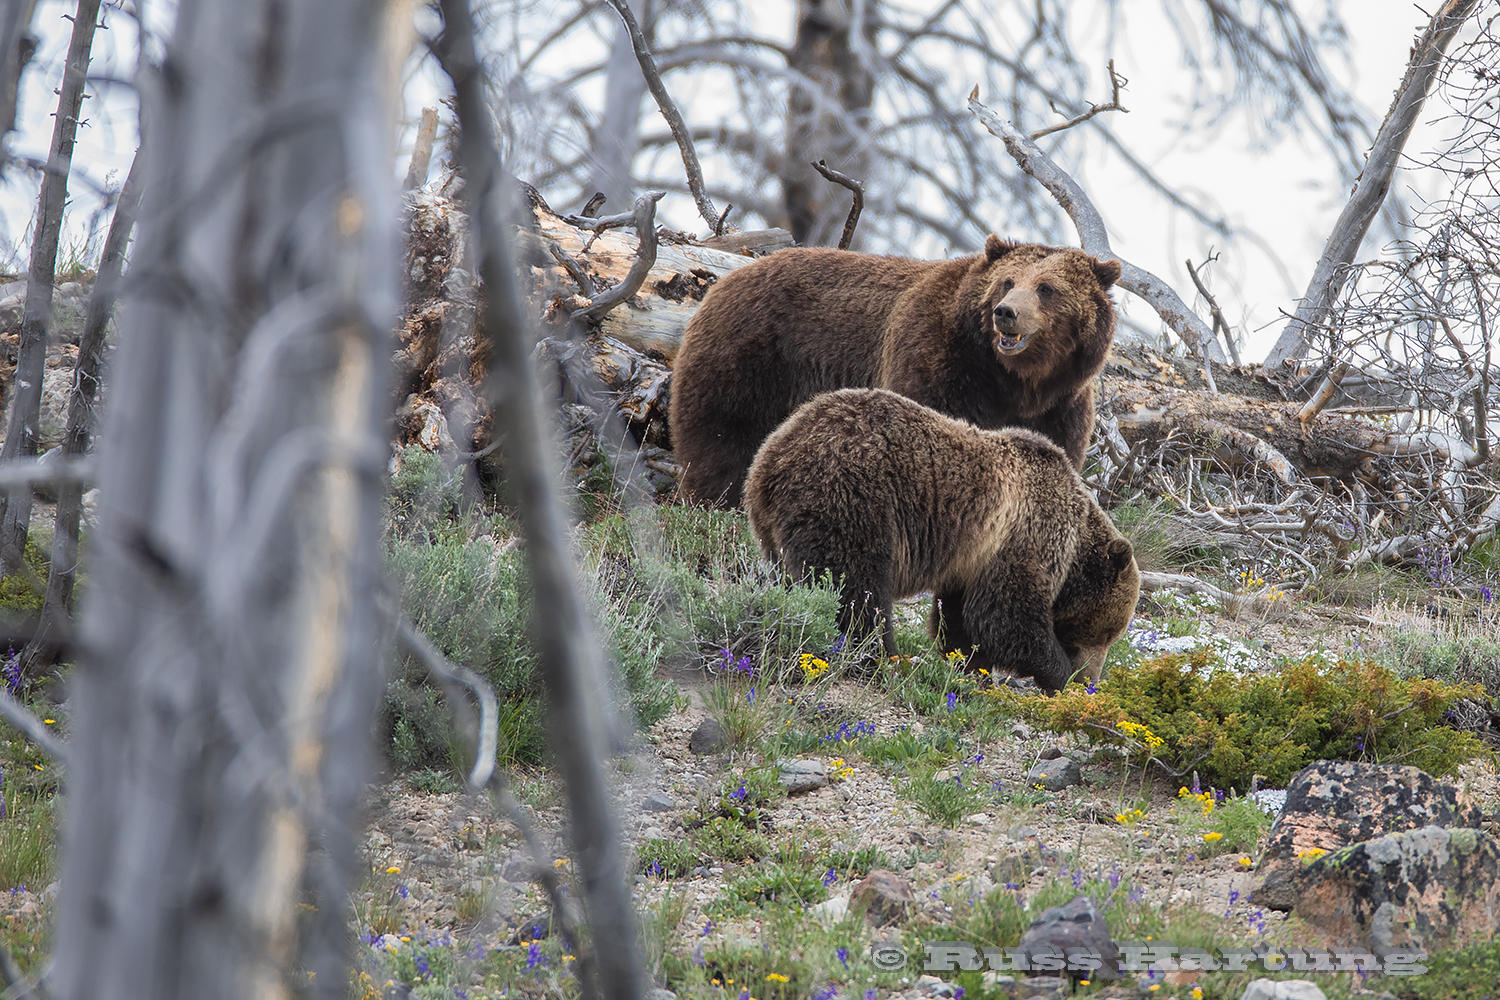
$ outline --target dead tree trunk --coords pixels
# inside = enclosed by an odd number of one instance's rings
[[[591,138],[591,155],[593,162],[590,189],[583,192],[580,203],[595,192],[602,192],[611,211],[625,211],[635,197],[632,166],[640,138],[641,103],[647,92],[647,85],[638,63],[628,27],[617,25],[605,71],[605,103],[601,119]],[[629,5],[648,44],[654,44],[655,9],[652,0],[629,0]]]
[[[1444,61],[1444,52],[1477,4],[1477,0],[1446,0],[1413,47],[1408,67],[1374,143],[1350,199],[1336,223],[1297,310],[1268,355],[1264,366],[1271,368],[1304,356],[1326,321],[1343,286],[1345,270],[1352,264],[1371,223],[1383,204],[1406,141],[1418,119],[1429,90]]]
[[[15,115],[20,77],[35,51],[37,40],[30,28],[36,0],[0,0],[0,140],[15,127]],[[0,158],[0,178],[4,175],[4,161]]]
[[[828,185],[811,164],[823,159],[832,167],[863,181],[869,177],[870,158],[863,133],[873,101],[875,78],[869,56],[872,52],[879,5],[873,0],[861,4],[850,0],[801,0],[797,5],[795,37],[788,68],[819,85],[818,93],[799,83],[792,84],[788,99],[786,154],[782,167],[783,198],[794,240],[804,245],[836,243],[845,216],[838,188]]]
[[[136,155],[122,187],[104,245],[79,344],[79,350],[62,449],[65,456],[83,455],[88,449],[95,429],[94,410],[99,388],[106,330],[115,304],[124,261],[139,206],[143,175],[140,155]],[[70,481],[59,486],[55,517],[55,527],[47,589],[36,636],[22,652],[21,676],[33,679],[42,666],[51,661],[62,638],[69,631],[73,590],[76,577],[83,484]]]
[[[37,424],[39,419],[48,330],[50,322],[58,243],[77,126],[94,32],[100,4],[99,0],[78,0],[55,120],[47,166],[40,186],[12,402],[0,462],[37,454]],[[23,563],[33,498],[29,489],[20,489],[0,497],[0,566],[7,575]]]
[[[579,868],[591,944],[590,968],[578,972],[584,997],[639,1000],[644,986],[634,912],[626,885],[619,831],[609,800],[605,767],[611,731],[600,648],[589,626],[574,581],[565,519],[553,491],[548,422],[543,418],[531,362],[532,338],[527,336],[509,248],[508,225],[498,210],[504,182],[474,45],[472,17],[467,0],[442,0],[444,23],[439,55],[454,84],[460,127],[460,150],[471,229],[475,234],[486,310],[478,336],[485,352],[486,392],[497,426],[505,428],[506,472],[517,502],[534,594],[531,631],[539,656],[554,751],[568,795],[572,841]]]
[[[381,632],[376,615],[390,327],[397,310],[396,203],[384,4],[376,0],[183,0],[165,61],[171,76],[140,81],[148,107],[145,192],[129,302],[122,316],[100,456],[101,519],[81,633],[85,655],[72,677],[74,710],[52,996],[69,999],[347,997],[350,956],[346,906],[357,865],[358,804],[368,778],[369,735],[380,686]]]

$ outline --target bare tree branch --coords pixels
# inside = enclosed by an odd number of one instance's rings
[[[436,108],[423,108],[407,174],[403,186],[403,190],[413,190],[422,186],[426,181],[438,125],[438,114]]]
[[[656,260],[657,242],[655,227],[655,205],[666,193],[662,191],[651,191],[636,199],[632,222],[639,238],[637,255],[626,277],[607,292],[594,298],[590,305],[574,313],[574,317],[580,319],[601,317],[620,303],[628,301],[638,291]]]
[[[1035,141],[1045,136],[1071,128],[1088,120],[1103,112],[1114,111],[1129,113],[1120,103],[1120,92],[1123,86],[1127,85],[1128,81],[1116,72],[1113,58],[1107,64],[1112,87],[1112,96],[1110,101],[1101,105],[1090,104],[1087,110],[1071,117],[1064,122],[1030,133],[1030,138]]]
[[[1477,0],[1445,0],[1412,50],[1407,70],[1373,145],[1348,203],[1336,223],[1297,309],[1266,358],[1266,367],[1282,365],[1305,355],[1317,330],[1323,327],[1344,282],[1345,275],[1384,200],[1409,135],[1419,117],[1429,89],[1442,66],[1445,49],[1477,4]]]
[[[67,752],[66,744],[47,728],[46,724],[0,686],[0,717],[2,717],[55,760],[66,764]]]
[[[1106,226],[1091,201],[1075,180],[1059,167],[1024,134],[978,101],[977,86],[969,101],[969,108],[991,133],[1000,138],[1020,167],[1048,190],[1074,223],[1085,251],[1103,259],[1119,257],[1111,250]],[[1150,303],[1166,325],[1194,349],[1203,360],[1206,377],[1212,386],[1211,360],[1225,360],[1211,331],[1165,282],[1121,258],[1122,275],[1118,285]]]
[[[702,173],[690,135],[681,115],[662,81],[647,43],[625,0],[606,0],[619,14],[628,29],[642,72],[663,116],[677,141],[687,176],[688,185],[700,213],[716,236],[722,233],[720,216],[704,190]]]
[[[1205,285],[1190,259],[1185,261],[1189,273],[1196,287],[1209,307],[1214,326],[1215,335],[1221,335],[1235,365],[1242,364],[1233,334],[1215,298]],[[1210,255],[1209,261],[1217,259],[1217,255]]]
[[[850,190],[853,196],[850,210],[837,249],[848,249],[853,237],[864,204],[864,186],[858,181],[828,167],[825,160],[820,160],[811,164],[823,177]]]
[[[610,724],[596,698],[603,689],[601,654],[587,624],[572,578],[563,520],[552,492],[551,455],[530,364],[531,340],[523,326],[503,218],[497,209],[503,180],[474,44],[472,17],[466,0],[441,0],[445,28],[436,50],[454,85],[460,124],[460,154],[465,172],[470,223],[476,232],[486,309],[480,335],[488,342],[488,390],[497,424],[507,429],[505,450],[509,477],[516,496],[535,596],[532,629],[547,694],[556,757],[568,791],[574,843],[596,962],[596,977],[582,976],[583,995],[623,1000],[638,1000],[644,987],[630,898],[626,889],[616,821],[609,804],[603,768]],[[625,18],[630,15],[622,0],[610,0]],[[637,51],[646,66],[650,55],[639,42]]]

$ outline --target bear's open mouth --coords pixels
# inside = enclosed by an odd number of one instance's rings
[[[1017,353],[1024,349],[1031,338],[1031,333],[1018,337],[1010,334],[1000,333],[995,342],[996,349],[1003,354],[1012,354]]]

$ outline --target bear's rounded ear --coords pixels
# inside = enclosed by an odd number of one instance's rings
[[[1101,289],[1107,289],[1120,279],[1122,271],[1122,266],[1120,261],[1113,259],[1100,262],[1096,257],[1093,268],[1094,272]]]
[[[1106,549],[1109,559],[1116,570],[1123,570],[1133,557],[1133,550],[1130,542],[1123,538],[1117,538],[1110,541]]]
[[[985,250],[987,259],[992,262],[1002,257],[1016,248],[1019,244],[1001,239],[996,235],[992,234],[986,239]]]

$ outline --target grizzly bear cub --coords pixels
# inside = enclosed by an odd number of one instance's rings
[[[969,666],[1033,677],[1043,689],[1058,690],[1076,675],[1097,681],[1110,645],[1125,631],[1138,603],[1139,575],[1131,546],[1087,492],[1062,449],[1035,432],[1020,429],[985,431],[885,390],[851,389],[820,395],[797,410],[762,446],[751,467],[745,493],[750,522],[763,553],[802,578],[825,570],[842,582],[840,624],[853,640],[870,634],[879,618],[886,655],[895,655],[892,601],[929,590],[936,594],[929,627],[947,651],[976,649]]]
[[[1107,291],[1122,273],[1118,261],[1101,261],[1079,250],[1010,243],[991,235],[981,255],[929,262],[819,248],[786,249],[731,272],[716,283],[689,324],[674,363],[668,421],[672,445],[682,471],[678,494],[692,502],[739,505],[745,476],[759,445],[795,408],[818,393],[848,387],[883,387],[984,428],[1022,426],[1041,432],[1063,448],[1076,469],[1082,466],[1094,419],[1093,383],[1113,342],[1116,318]]]

